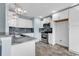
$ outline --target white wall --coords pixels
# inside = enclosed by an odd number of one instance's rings
[[[78,6],[76,7],[75,7],[69,10],[69,30],[70,28],[69,33],[69,46],[70,52],[71,50],[79,53],[79,6]]]
[[[5,4],[4,3],[0,3],[0,32],[5,32]]]
[[[69,27],[68,22],[69,21],[65,21],[61,22],[56,22],[55,27],[56,27],[55,30],[55,42],[58,44],[68,47],[69,45],[69,30],[68,25]]]

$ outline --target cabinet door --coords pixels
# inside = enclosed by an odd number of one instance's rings
[[[17,27],[26,28],[32,28],[33,27],[32,22],[33,21],[29,19],[25,19],[19,18],[17,20],[17,24],[16,22],[17,26],[16,24]]]
[[[0,38],[2,43],[1,46],[2,49],[1,50],[2,53],[0,54],[3,56],[10,56],[11,54],[11,39],[13,38],[9,37],[4,37]]]
[[[40,28],[43,28],[43,21],[40,20]]]
[[[69,10],[69,17],[70,19],[69,18],[70,24],[70,25],[75,26],[79,26],[79,6],[78,6],[76,7],[75,7]]]
[[[59,20],[59,13],[55,13],[57,14],[53,14],[52,18],[53,16],[53,20]]]
[[[53,14],[53,20],[59,20],[68,18],[68,10],[66,10],[55,14]]]
[[[35,56],[35,41],[30,41],[28,42],[22,43],[14,45],[11,46],[11,56]]]
[[[8,20],[9,26],[11,26],[15,27],[16,25],[16,21],[17,17],[15,13],[14,12],[10,12],[9,10],[8,15]]]
[[[66,10],[59,13],[59,19],[62,20],[60,19],[64,19],[68,18],[68,10]]]
[[[79,6],[78,6],[76,7],[75,7],[69,10],[69,30],[70,28],[69,33],[69,46],[70,50],[72,50],[78,52],[79,52],[79,45],[78,47],[79,43],[79,9],[78,11]]]

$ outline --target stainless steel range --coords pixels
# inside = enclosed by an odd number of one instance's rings
[[[48,39],[48,34],[51,33],[52,33],[52,28],[50,28],[50,23],[45,23],[47,24],[43,24],[43,27],[45,28],[40,28],[41,36],[42,41],[41,39],[41,41],[47,44],[49,44]]]
[[[48,44],[48,33],[41,33],[41,38],[42,40],[41,41]]]

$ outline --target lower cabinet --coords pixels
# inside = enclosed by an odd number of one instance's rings
[[[48,36],[48,40],[49,44],[52,44],[53,46],[53,36],[52,38],[53,34],[51,33],[49,33]]]
[[[28,42],[24,42],[26,43],[12,45],[11,50],[11,56],[35,56],[35,41],[32,41]]]

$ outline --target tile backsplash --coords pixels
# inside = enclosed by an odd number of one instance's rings
[[[23,28],[13,27],[9,27],[9,34],[13,34],[14,32],[21,33],[33,33],[34,32],[34,28]]]

